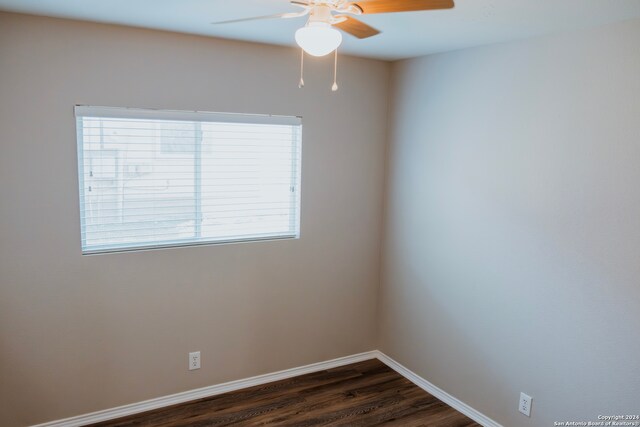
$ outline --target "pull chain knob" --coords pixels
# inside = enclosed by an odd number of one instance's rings
[[[337,77],[337,71],[338,55],[338,51],[336,48],[334,58],[334,79],[332,87],[332,91],[335,92],[338,90]]]
[[[299,88],[303,88],[304,86],[304,81],[303,77],[304,69],[304,51],[305,50],[301,49],[301,53],[300,72],[300,80],[298,86]]]

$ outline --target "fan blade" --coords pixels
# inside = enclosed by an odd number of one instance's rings
[[[303,16],[310,12],[307,10],[301,12],[285,13],[255,17],[239,19],[223,21],[215,22],[210,23],[216,25],[223,24],[227,24],[245,22],[250,21],[263,20],[283,18],[287,19],[288,18],[294,18],[298,17]]]
[[[454,7],[454,0],[363,0],[365,1],[353,2],[354,5],[361,9],[363,14],[403,12],[429,10],[444,9],[449,9]]]
[[[357,19],[347,16],[346,16],[344,21],[332,25],[337,28],[358,38],[362,39],[374,36],[380,33],[380,31],[376,29]]]

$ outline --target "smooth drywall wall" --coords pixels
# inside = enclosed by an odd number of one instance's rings
[[[376,297],[378,288],[387,94],[390,67],[388,63],[349,57],[339,58],[339,92],[331,92],[333,58],[307,59],[304,89],[298,89],[299,50],[145,30],[0,13],[0,426],[12,427],[61,418],[374,349],[376,341]],[[301,239],[93,256],[81,256],[77,180],[75,125],[73,110],[75,104],[290,115],[303,115],[302,215]],[[202,351],[202,370],[187,372],[187,353]]]
[[[401,62],[394,66],[383,277],[381,300],[381,349],[429,381],[507,427],[528,426],[553,426],[554,421],[597,421],[598,415],[640,414],[640,48],[640,20],[636,20],[578,33],[461,51]],[[517,407],[521,390],[534,397],[531,419],[517,413]]]

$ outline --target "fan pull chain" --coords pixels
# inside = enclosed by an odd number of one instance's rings
[[[332,91],[335,92],[338,90],[337,77],[337,71],[338,55],[338,51],[336,48],[335,52],[334,67],[334,79],[332,87]]]
[[[305,87],[304,86],[304,81],[303,77],[304,69],[304,51],[305,50],[301,49],[301,53],[300,72],[300,79],[298,87],[301,88]]]

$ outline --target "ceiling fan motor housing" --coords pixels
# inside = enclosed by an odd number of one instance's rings
[[[325,23],[330,24],[332,17],[332,8],[324,3],[319,5],[314,5],[310,13],[309,23]]]

